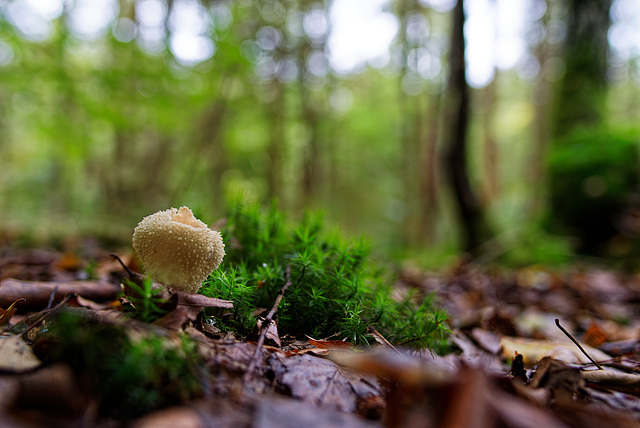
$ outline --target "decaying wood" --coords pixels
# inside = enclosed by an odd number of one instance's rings
[[[0,307],[7,307],[17,300],[22,298],[26,299],[17,305],[19,309],[41,309],[47,307],[48,303],[53,292],[54,292],[53,304],[58,303],[70,294],[75,294],[96,302],[102,302],[116,299],[121,291],[121,287],[115,284],[103,281],[77,281],[61,282],[27,281],[12,279],[6,279],[0,282]]]

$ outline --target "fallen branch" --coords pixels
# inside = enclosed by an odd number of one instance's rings
[[[24,321],[26,328],[18,335],[23,336],[37,326],[48,317],[56,312],[61,308],[67,304],[69,300],[77,296],[74,294],[69,294],[53,308],[44,309],[40,313],[33,316],[25,320]],[[7,325],[2,331],[0,331],[1,336],[15,326],[13,325]],[[25,323],[29,321],[29,326]],[[35,321],[30,321],[30,320],[35,319]]]
[[[290,273],[290,266],[287,266],[285,274],[286,282],[284,286],[280,289],[273,305],[271,309],[262,324],[259,337],[257,342],[255,351],[251,361],[243,377],[243,383],[250,381],[255,371],[256,366],[258,363],[264,343],[267,331],[272,322],[278,307],[287,289],[291,286]],[[304,267],[298,280],[298,284],[304,275],[305,271]]]
[[[94,281],[90,280],[80,281],[26,281],[9,278],[0,281],[0,308],[6,307],[17,300],[22,298],[26,300],[18,304],[19,310],[40,310],[44,308],[51,307],[55,305],[61,301],[62,297],[71,294],[75,294],[96,302],[102,302],[115,300],[121,292],[121,287],[115,284],[103,281]],[[49,304],[53,292],[54,298],[50,306]]]

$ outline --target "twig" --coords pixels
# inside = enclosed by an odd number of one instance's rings
[[[584,349],[572,335],[565,329],[560,325],[559,319],[555,319],[555,323],[558,328],[573,342],[588,359],[598,367],[598,369],[603,370],[603,367],[587,353]]]
[[[137,274],[130,269],[121,259],[117,254],[111,253],[110,255],[114,260],[118,261],[130,277],[130,279],[135,278]]]
[[[271,309],[262,324],[260,334],[258,339],[253,357],[243,377],[243,382],[246,383],[251,379],[254,373],[261,354],[267,332],[269,327],[273,321],[273,318],[280,303],[287,289],[291,286],[290,273],[290,266],[287,266],[285,273],[286,283],[279,291],[274,303]],[[303,267],[301,274],[298,280],[298,284],[306,272],[304,267]]]
[[[51,308],[54,301],[56,292],[57,292],[59,287],[58,288],[57,284],[50,294],[48,302],[46,308],[47,310]]]
[[[396,352],[398,354],[402,355],[395,346],[394,346],[380,333],[373,327],[368,325],[367,330],[380,344],[389,348]]]
[[[59,303],[55,307],[41,311],[41,315],[37,319],[37,320],[27,327],[26,330],[20,333],[20,337],[24,335],[41,323],[42,321],[65,305],[71,299],[77,295],[72,293],[68,295]],[[0,332],[1,336],[15,325],[9,325]]]

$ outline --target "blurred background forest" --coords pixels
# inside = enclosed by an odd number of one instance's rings
[[[618,258],[636,253],[638,149],[640,130],[640,5],[634,0],[217,0],[1,0],[0,5],[0,230],[13,239],[89,234],[127,242],[137,221],[156,210],[187,205],[210,224],[223,215],[228,196],[240,193],[266,204],[273,203],[295,217],[306,209],[321,209],[330,221],[353,235],[365,234],[388,251],[419,251],[434,263],[465,249],[487,260],[505,257],[514,263],[559,261],[573,252]]]

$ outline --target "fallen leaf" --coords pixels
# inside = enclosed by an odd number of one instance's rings
[[[601,329],[597,324],[592,322],[585,333],[584,338],[585,343],[589,345],[594,347],[598,347],[607,341],[608,339],[606,332]]]
[[[210,397],[206,400],[196,400],[183,406],[166,408],[147,415],[125,426],[132,428],[202,428],[221,427],[248,428],[256,425],[251,424],[252,413],[240,404],[219,398]]]
[[[424,356],[420,358],[385,349],[366,352],[334,352],[327,357],[339,365],[382,378],[393,379],[409,384],[418,384],[422,383],[437,384],[450,380],[452,376],[457,371],[456,367],[447,364],[439,357],[430,355],[430,357]]]
[[[65,364],[56,363],[50,366],[19,376],[19,392],[15,405],[18,407],[32,410],[36,409],[43,412],[58,415],[81,415],[89,403],[85,392],[81,389],[71,368]]]
[[[73,253],[65,253],[55,261],[52,263],[52,267],[62,270],[69,271],[77,271],[83,268],[86,264],[86,262]]]
[[[178,330],[191,321],[195,321],[205,307],[211,308],[212,307],[229,309],[234,307],[232,301],[209,297],[202,295],[178,291],[172,293],[166,309],[163,305],[164,309],[171,311],[163,317],[155,321],[154,324],[165,328],[174,330]]]
[[[297,349],[289,350],[285,351],[285,356],[288,357],[295,355],[299,355],[310,354],[318,356],[324,356],[329,355],[332,351],[328,349],[310,348],[306,349]]]
[[[587,364],[592,362],[568,339],[566,341],[560,340],[538,340],[523,338],[507,337],[503,337],[501,341],[504,357],[509,359],[513,357],[516,352],[523,355],[525,365],[533,365],[545,357],[551,356],[561,361],[568,363],[574,363]],[[597,362],[606,361],[612,358],[603,352],[586,344],[580,344]]]
[[[226,308],[229,309],[233,308],[233,301],[220,299],[206,296],[199,294],[188,293],[180,291],[175,292],[177,299],[177,304],[184,306],[194,306],[203,308],[208,307]]]
[[[17,310],[17,306],[16,308],[17,303],[25,302],[25,298],[20,298],[13,302],[6,310],[0,308],[0,325],[3,325],[8,323]]]
[[[265,339],[269,341],[277,347],[281,347],[281,342],[278,331],[277,326],[275,322],[270,322],[265,335]],[[262,319],[258,319],[256,323],[257,331],[261,332],[263,321]]]
[[[584,396],[583,389],[585,383],[580,374],[580,370],[574,366],[569,366],[561,361],[549,357],[545,357],[540,361],[532,378],[529,386],[533,388],[545,388],[551,391],[555,401],[564,403],[571,402],[576,396]]]
[[[471,331],[471,335],[476,342],[485,350],[493,354],[500,354],[502,347],[500,340],[500,336],[492,332],[483,329],[475,328]]]
[[[317,348],[322,349],[330,349],[328,350],[337,349],[353,349],[353,345],[347,342],[342,341],[338,340],[318,340],[314,339],[309,336],[307,336],[309,343]]]
[[[81,296],[76,295],[70,302],[70,306],[74,306],[74,302],[77,306],[89,308],[96,311],[101,310],[116,308],[121,306],[121,302],[118,300],[109,301],[101,303],[95,302],[91,300],[86,299]]]
[[[371,428],[380,427],[380,424],[374,422],[361,419],[354,415],[339,412],[325,409],[320,409],[310,404],[296,400],[277,398],[268,398],[260,401],[257,407],[254,421],[251,427],[258,428],[296,428],[300,427],[311,428]]]
[[[175,407],[156,412],[142,418],[133,424],[133,428],[204,428],[209,425],[204,421],[197,410],[187,407]]]
[[[291,396],[313,404],[322,409],[328,409],[351,413],[357,410],[358,399],[363,399],[369,396],[381,395],[380,388],[376,377],[363,375],[344,368],[329,360],[305,354],[291,357],[281,360],[277,358],[270,358],[269,363],[275,374],[276,382],[290,390]]]
[[[635,373],[628,373],[608,367],[605,367],[601,370],[585,370],[581,372],[582,378],[588,381],[597,383],[605,387],[633,393],[640,393],[640,375]]]
[[[180,330],[184,325],[190,321],[195,321],[200,313],[203,309],[202,307],[188,306],[182,306],[180,305],[152,324],[172,330]]]
[[[0,370],[8,372],[18,373],[32,370],[40,366],[41,362],[35,355],[32,350],[20,336],[0,336]]]
[[[603,343],[599,348],[604,352],[613,356],[617,356],[627,354],[640,353],[640,341],[637,339],[630,340],[625,340],[614,342]]]

